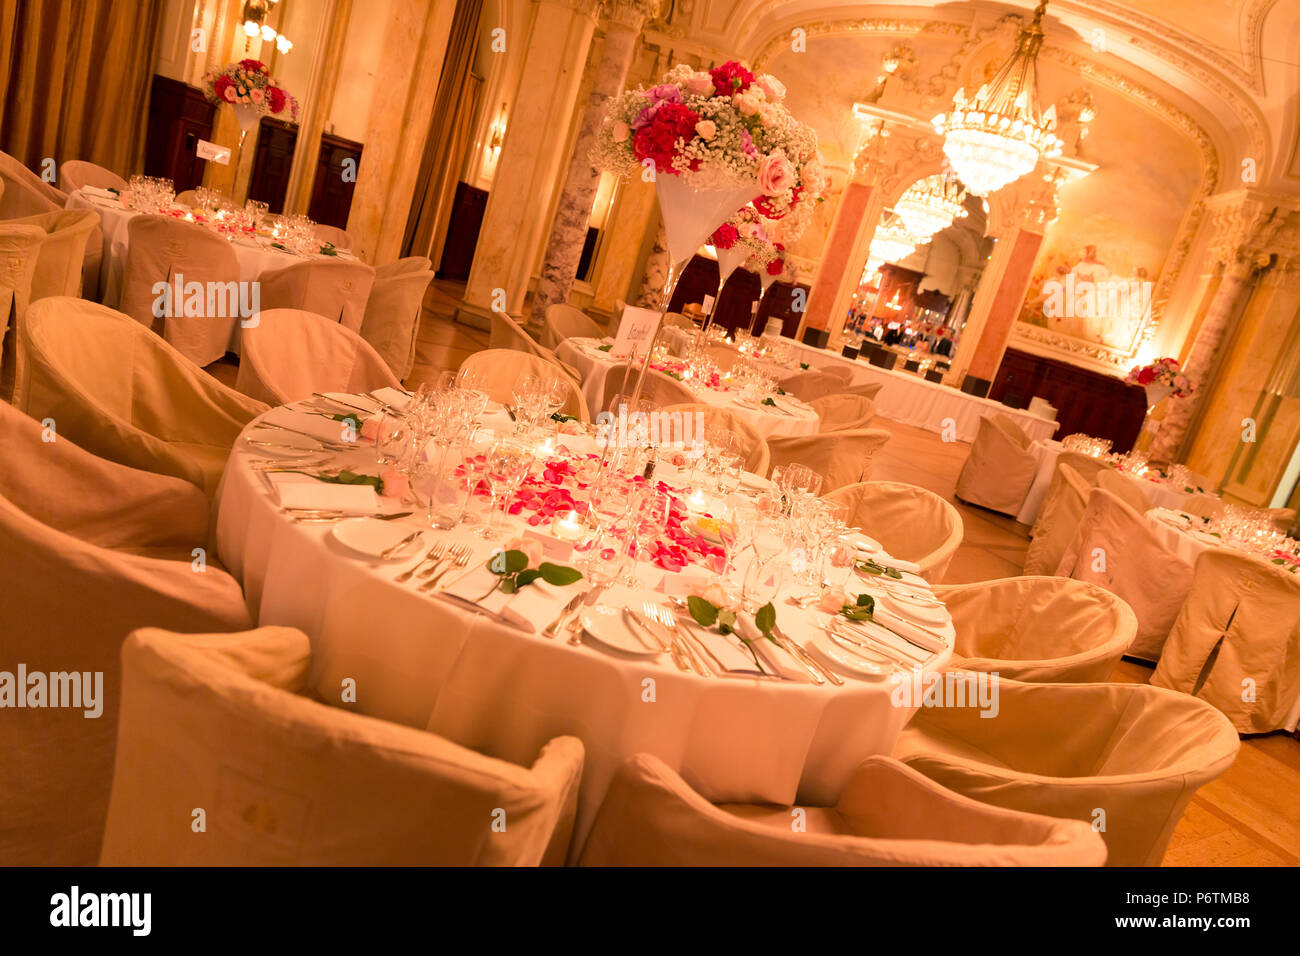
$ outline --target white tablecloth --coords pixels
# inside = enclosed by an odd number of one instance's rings
[[[69,197],[67,208],[90,208],[99,214],[104,237],[104,248],[100,272],[100,291],[103,304],[115,309],[120,305],[129,240],[128,224],[133,217],[141,214],[117,204],[91,198],[79,190]],[[334,258],[318,255],[306,256],[284,250],[279,250],[253,240],[242,239],[231,243],[239,264],[239,282],[255,281],[263,272],[280,269],[313,258]],[[340,258],[354,258],[349,254],[339,253]]]
[[[1052,438],[1059,426],[1059,422],[1032,414],[1026,410],[1014,409],[992,400],[971,395],[949,386],[931,382],[912,373],[882,369],[860,359],[848,359],[839,354],[800,343],[794,343],[808,358],[804,359],[814,370],[833,363],[853,368],[853,385],[879,381],[883,386],[875,398],[877,413],[884,418],[943,434],[951,422],[957,441],[974,442],[981,418],[1002,414],[1012,419],[1033,441]]]
[[[815,411],[790,398],[776,398],[784,407],[788,406],[789,415],[777,410],[749,408],[739,404],[738,389],[718,390],[705,387],[693,390],[697,402],[725,408],[741,417],[764,437],[791,437],[816,434],[820,427],[820,420]],[[600,343],[593,339],[574,338],[562,341],[556,350],[557,357],[577,370],[583,379],[582,390],[589,407],[594,415],[603,408],[605,385],[608,373],[620,363],[610,359],[607,354],[594,350]]]
[[[584,740],[586,755],[577,833],[585,835],[614,771],[628,757],[639,752],[655,753],[710,800],[833,804],[850,772],[868,755],[889,752],[914,709],[892,705],[892,683],[846,679],[843,687],[762,680],[705,678],[680,672],[669,662],[623,658],[514,629],[396,583],[393,578],[412,562],[372,563],[337,543],[326,524],[291,523],[273,500],[264,476],[249,466],[251,447],[241,440],[235,446],[218,494],[217,546],[222,562],[242,583],[257,623],[296,626],[312,638],[312,686],[333,700],[347,677],[356,681],[355,711],[437,733],[468,747],[520,764],[530,764],[546,740],[567,733]],[[803,610],[778,600],[778,624],[792,637],[803,641],[826,615],[813,609]],[[424,534],[425,551],[440,534],[476,544],[476,560],[483,561],[494,546],[463,531]],[[362,449],[342,456],[336,464],[374,470],[373,452]],[[637,570],[647,585],[660,573],[643,562]],[[654,679],[653,703],[646,700],[646,679]],[[941,668],[951,654],[944,650],[931,664]],[[419,513],[405,522],[418,527]],[[951,626],[936,629],[953,638]]]

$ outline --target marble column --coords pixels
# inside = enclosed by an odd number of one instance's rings
[[[313,192],[322,136],[334,102],[353,4],[351,0],[325,0],[323,43],[313,67],[308,87],[301,101],[301,113],[284,205],[285,213],[307,214]]]
[[[623,90],[643,23],[657,11],[659,0],[602,0],[600,13],[605,36],[600,58],[594,68],[590,93],[558,203],[532,305],[531,325],[541,328],[548,305],[567,302],[585,242],[600,174],[587,159],[603,117],[606,101]]]
[[[379,84],[373,98],[347,228],[353,243],[353,251],[373,265],[398,259],[428,132],[428,105],[434,100],[454,14],[453,3],[429,3],[425,0],[393,0],[384,39],[385,60],[383,66],[385,76],[397,78],[394,84]],[[354,15],[369,15],[364,5],[356,5]]]
[[[824,247],[820,264],[811,287],[803,327],[826,331],[832,339],[842,330],[853,292],[860,284],[860,273],[853,275],[860,267],[861,236],[872,208],[873,186],[855,176],[846,183]]]
[[[1150,449],[1150,458],[1170,461],[1175,457],[1208,387],[1208,378],[1228,330],[1245,296],[1249,294],[1253,262],[1244,256],[1227,262],[1217,289],[1199,329],[1183,368],[1184,372],[1198,388],[1189,396],[1169,399],[1169,407]]]
[[[512,104],[505,137],[486,207],[464,298],[457,309],[456,320],[479,328],[489,328],[492,313],[504,301],[504,312],[520,317],[543,237],[547,212],[564,160],[566,142],[595,25],[597,0],[535,0],[535,15],[525,51],[519,85]]]
[[[1015,230],[1012,236],[1007,237],[1008,254],[1003,261],[1001,275],[993,294],[990,298],[982,329],[972,353],[967,371],[969,375],[992,382],[1005,352],[1015,323],[1020,313],[1032,276],[1033,267],[1044,237],[1040,234],[1026,230]]]

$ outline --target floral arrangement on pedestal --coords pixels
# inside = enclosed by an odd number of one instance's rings
[[[1183,373],[1177,360],[1170,357],[1158,359],[1147,365],[1133,367],[1125,378],[1126,383],[1143,386],[1148,393],[1149,405],[1153,405],[1168,394],[1177,397],[1189,395],[1194,391],[1194,386],[1190,379]]]
[[[252,59],[245,59],[224,66],[207,74],[204,78],[204,92],[207,99],[214,104],[228,104],[235,107],[243,128],[243,118],[253,114],[256,121],[266,114],[280,116],[287,111],[294,120],[298,118],[299,107],[296,99],[280,86],[263,62]]]

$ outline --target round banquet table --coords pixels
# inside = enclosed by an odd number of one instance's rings
[[[393,580],[440,538],[475,545],[471,567],[500,545],[459,530],[425,532],[418,552],[396,563],[372,561],[343,547],[325,523],[295,523],[281,510],[246,438],[260,419],[250,424],[233,448],[218,494],[217,542],[220,560],[241,582],[258,625],[292,625],[310,636],[313,654],[311,687],[325,699],[337,700],[344,679],[355,679],[357,712],[433,732],[486,754],[527,766],[550,738],[568,733],[584,741],[586,755],[573,853],[577,853],[613,774],[624,760],[639,752],[654,753],[711,801],[833,804],[850,772],[869,754],[888,754],[915,708],[892,703],[893,681],[843,677],[843,686],[682,673],[667,659],[632,659],[520,629]],[[800,644],[819,630],[826,614],[787,603],[784,590],[777,600],[778,627]],[[338,454],[328,467],[376,471],[372,447]],[[949,646],[931,657],[926,670],[942,668],[951,655],[951,622],[938,628]],[[648,589],[665,573],[642,561],[637,572]],[[399,520],[412,528],[427,527],[417,505],[413,516]],[[490,413],[493,426],[508,428],[504,413]],[[559,614],[564,588],[560,592],[546,621]],[[654,680],[654,700],[647,700],[645,681]],[[905,580],[922,589],[923,580],[908,574]]]
[[[812,408],[790,396],[773,397],[782,410],[770,407],[753,408],[740,404],[738,389],[693,388],[687,383],[682,383],[693,391],[697,402],[727,409],[741,418],[765,438],[794,437],[817,434],[820,429],[820,418]],[[570,338],[560,343],[556,350],[557,357],[577,370],[582,377],[582,392],[593,415],[603,409],[606,379],[610,370],[623,363],[610,359],[607,354],[598,350],[600,340],[585,338]]]
[[[69,209],[91,209],[99,214],[104,238],[104,248],[100,270],[100,291],[103,304],[116,309],[121,300],[129,241],[128,225],[131,219],[142,214],[126,207],[121,203],[88,195],[79,190],[71,194],[67,203]],[[285,268],[296,263],[316,259],[336,258],[317,254],[305,255],[290,251],[272,248],[267,242],[243,238],[230,241],[239,264],[239,282],[252,282],[265,272]],[[339,251],[337,258],[355,259],[350,253]]]

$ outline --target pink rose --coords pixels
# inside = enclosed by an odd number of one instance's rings
[[[614,142],[622,143],[626,141],[631,134],[631,127],[626,123],[618,120],[614,125],[612,135]]]
[[[763,158],[760,162],[758,174],[758,181],[760,189],[767,195],[776,195],[792,187],[795,182],[795,173],[793,165],[782,153],[776,152]]]
[[[714,83],[713,78],[708,72],[698,71],[692,73],[685,81],[685,86],[690,93],[703,96],[711,95],[714,90]]]
[[[250,99],[257,104],[261,104],[264,100],[265,96],[261,89],[253,88],[250,92]]]
[[[738,93],[733,98],[733,102],[736,107],[742,114],[751,115],[758,112],[761,105],[761,101],[759,96],[753,93]]]
[[[844,590],[839,588],[827,588],[822,594],[818,604],[819,610],[833,614],[838,614],[844,605],[850,603],[848,596]]]
[[[761,74],[755,80],[754,85],[758,87],[768,99],[775,102],[783,99],[786,94],[786,88],[783,83],[770,74]]]
[[[720,584],[715,581],[693,583],[690,589],[690,594],[702,598],[717,607],[724,607],[727,603],[727,598]]]
[[[711,140],[716,136],[717,130],[716,124],[710,120],[702,120],[696,124],[695,131],[701,138],[707,141]]]
[[[541,543],[536,540],[517,537],[511,539],[504,544],[503,549],[508,551],[513,550],[523,552],[527,557],[530,567],[536,567],[542,562],[543,554]]]
[[[585,433],[585,429],[580,422],[573,420],[569,420],[560,424],[559,428],[559,432],[563,434],[574,435],[580,435]]]
[[[225,87],[221,94],[227,103],[235,103],[237,96],[236,90],[233,84]]]
[[[403,498],[411,492],[408,477],[393,466],[384,470],[380,475],[382,486],[380,493],[382,497],[399,499]]]
[[[372,442],[377,441],[381,423],[379,418],[371,418],[362,422],[361,430],[359,436],[361,440]]]

